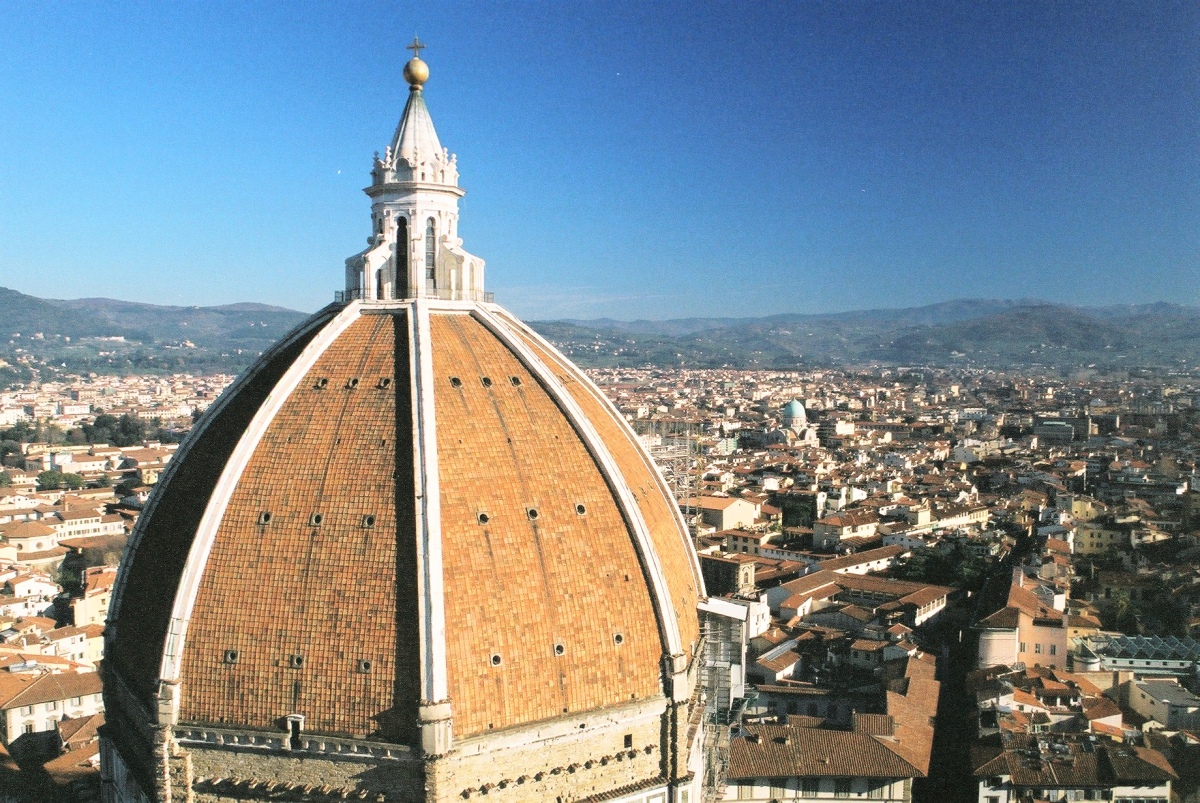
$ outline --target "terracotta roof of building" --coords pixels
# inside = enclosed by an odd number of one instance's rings
[[[818,564],[821,569],[830,570],[836,570],[865,564],[880,560],[886,560],[897,557],[908,551],[905,547],[896,545],[878,548],[822,561]]]
[[[1018,627],[1020,618],[1020,613],[1017,609],[1005,607],[998,610],[978,621],[977,626],[982,628],[1003,629],[1012,629]]]
[[[866,652],[876,652],[884,649],[889,646],[889,642],[867,639],[858,639],[851,643],[851,649]]]
[[[687,500],[688,505],[707,510],[725,510],[737,502],[743,502],[747,501],[739,497],[702,496]]]
[[[54,785],[60,788],[68,787],[80,780],[98,778],[99,774],[98,758],[100,747],[98,742],[93,742],[68,751],[44,764],[42,768]]]
[[[874,614],[870,611],[857,605],[846,605],[837,609],[841,614],[865,623],[870,621],[874,618]]]
[[[445,628],[430,635],[445,652],[445,681],[456,739],[664,694],[663,663],[668,635],[675,629],[685,663],[700,638],[696,606],[704,591],[687,531],[658,471],[620,416],[579,370],[502,312],[420,310],[429,368],[412,376],[409,306],[363,312],[343,307],[336,334],[311,343],[334,309],[321,313],[265,357],[211,410],[165,473],[130,542],[110,621],[105,671],[118,673],[147,710],[152,710],[169,622],[200,521],[235,444],[245,443],[246,462],[204,526],[213,538],[200,573],[180,664],[180,717],[183,722],[223,722],[270,729],[289,712],[304,711],[306,731],[412,743],[429,664],[422,652],[421,516],[437,516]],[[435,424],[435,442],[424,443],[439,508],[427,512],[416,479],[413,397],[418,392]],[[276,386],[307,345],[309,360],[286,392]],[[259,411],[254,438],[245,434]]]
[[[64,522],[80,521],[91,519],[101,519],[102,515],[99,511],[92,509],[73,509],[71,510],[62,510],[56,513],[56,516]]]
[[[879,515],[875,510],[855,509],[848,509],[814,522],[814,526],[819,525],[838,528],[853,527],[879,522]]]
[[[1014,689],[1013,696],[1014,703],[1023,705],[1028,707],[1039,708],[1045,708],[1045,704],[1031,693],[1021,689]]]
[[[9,540],[52,536],[57,533],[54,529],[38,521],[18,521],[0,526],[0,534]]]
[[[1071,546],[1067,541],[1053,538],[1046,538],[1045,548],[1049,551],[1067,555],[1071,554]]]
[[[82,550],[90,548],[100,548],[119,545],[124,537],[124,533],[114,533],[110,534],[60,539],[58,543],[62,547],[69,549]]]
[[[781,672],[796,664],[802,658],[799,654],[792,650],[788,650],[770,659],[760,658],[756,661],[757,664],[772,672]]]
[[[1079,689],[1080,693],[1088,697],[1094,697],[1102,695],[1104,690],[1083,675],[1056,669],[1053,671],[1056,678],[1062,682],[1072,685]]]
[[[98,672],[63,672],[37,676],[34,681],[0,706],[2,710],[54,701],[68,700],[79,696],[102,693],[102,683]]]
[[[104,716],[103,711],[89,716],[73,718],[64,718],[58,722],[58,731],[63,741],[70,747],[75,747],[92,742],[97,738],[98,728],[104,724]]]
[[[1082,700],[1082,706],[1086,717],[1090,720],[1100,719],[1121,714],[1121,709],[1115,702],[1106,697],[1099,696],[1097,697],[1087,697]]]
[[[57,546],[49,549],[31,552],[25,552],[19,553],[19,558],[22,562],[33,563],[52,560],[64,557],[69,551],[66,547]]]
[[[56,641],[81,636],[88,637],[88,630],[86,627],[74,626],[59,627],[48,631],[43,634],[43,638],[49,641]]]
[[[853,730],[879,736],[893,736],[896,725],[893,717],[885,714],[872,714],[855,712],[853,716],[854,721]]]
[[[1012,734],[999,744],[977,745],[973,752],[974,775],[978,777],[991,776],[1009,776],[1015,786],[1036,787],[1110,787],[1116,785],[1162,784],[1177,777],[1166,757],[1156,750],[1125,745],[1104,740],[1094,743],[1078,738],[1060,738],[1040,743],[1036,735]]]
[[[747,725],[743,727],[745,735],[731,740],[727,778],[734,779],[777,777],[842,777],[897,778],[922,777],[924,773],[899,754],[897,740],[869,733],[785,725]]]

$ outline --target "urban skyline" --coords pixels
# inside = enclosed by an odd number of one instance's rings
[[[651,366],[581,368],[572,356],[622,355],[620,336],[571,342],[531,327],[495,300],[462,197],[452,127],[435,128],[425,93],[432,74],[414,37],[402,75],[409,92],[394,134],[372,161],[367,247],[345,261],[335,299],[280,336],[266,331],[295,313],[256,305],[166,310],[97,299],[51,302],[0,289],[11,328],[0,374],[0,796],[19,801],[325,800],[670,803],[852,799],[936,803],[1103,799],[1123,803],[1193,799],[1200,787],[1200,559],[1200,390],[1193,308],[1153,305],[1178,339],[1158,342],[1133,319],[1100,323],[1065,306],[1029,307],[1012,321],[1047,341],[1007,342],[1007,367],[986,364],[995,336],[942,343],[951,361],[919,359],[920,326],[896,334],[891,361],[881,329],[858,363],[810,365],[753,348],[702,369],[664,366],[684,354],[660,347]],[[942,319],[1004,302],[954,302],[924,308]],[[715,232],[749,255],[754,233],[734,223]],[[258,356],[238,377],[206,373],[245,351]],[[180,195],[169,214],[197,212],[191,235],[202,237],[203,203]],[[768,334],[816,344],[815,326],[780,326]],[[789,164],[744,147],[734,168]],[[296,181],[292,160],[280,154],[267,187]],[[1115,354],[1087,364],[1057,352],[1101,347]],[[728,308],[755,300],[711,285],[710,298]],[[649,196],[604,209],[634,222]],[[184,152],[165,190],[198,173]],[[240,274],[227,264],[206,281],[235,288]],[[793,295],[832,303],[811,280]],[[890,310],[840,317],[885,322]],[[176,288],[165,266],[152,285]],[[637,242],[636,223],[614,231]],[[646,272],[644,288],[670,277]]]

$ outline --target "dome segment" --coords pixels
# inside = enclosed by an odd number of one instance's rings
[[[529,327],[506,311],[500,310],[496,313],[549,370],[578,406],[620,466],[621,473],[629,483],[638,510],[645,522],[656,553],[664,563],[663,568],[672,603],[677,610],[688,610],[704,592],[699,562],[691,543],[688,528],[661,474],[624,419],[584,373]],[[689,616],[680,620],[680,638],[689,661],[699,638],[698,620]]]

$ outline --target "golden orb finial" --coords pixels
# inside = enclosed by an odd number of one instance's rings
[[[413,90],[419,90],[429,77],[429,67],[419,56],[420,50],[427,47],[420,43],[419,39],[415,36],[412,44],[405,47],[414,51],[414,57],[403,67],[403,76]]]

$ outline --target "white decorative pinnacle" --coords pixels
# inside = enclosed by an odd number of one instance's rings
[[[457,158],[441,145],[421,89],[428,76],[428,67],[417,57],[405,66],[405,76],[412,87],[391,144],[373,161],[372,184],[365,191],[372,199],[372,230],[367,249],[346,261],[345,300],[388,301],[422,297],[449,300],[482,301],[488,297],[484,290],[484,261],[464,250],[458,234],[458,199],[466,193],[458,186]],[[408,47],[418,53],[424,46],[417,39]]]

